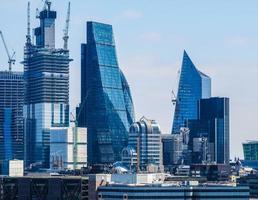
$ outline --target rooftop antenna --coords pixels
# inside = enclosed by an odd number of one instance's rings
[[[64,31],[64,37],[63,35],[64,45],[64,50],[67,50],[68,48],[68,41],[69,37],[68,33],[69,29],[70,17],[70,1],[68,4],[67,16],[66,19],[65,27],[63,31]]]
[[[31,44],[31,36],[30,31],[31,33],[30,24],[30,2],[28,2],[27,13],[27,33],[26,38],[27,44]]]

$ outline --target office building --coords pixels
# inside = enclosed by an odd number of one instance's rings
[[[47,200],[70,200],[74,199],[79,200],[88,200],[88,177],[74,176],[53,176],[42,174],[34,174],[29,176],[21,177],[2,177],[0,184],[0,199],[5,199],[5,200],[9,199],[22,200],[26,199],[27,200],[40,200],[38,199]]]
[[[215,155],[210,158],[213,160],[217,163],[222,164],[229,164],[230,157],[230,147],[229,140],[230,142],[229,133],[229,98],[225,98],[213,97],[214,98],[205,99],[201,99],[199,102],[199,116],[200,120],[203,120],[208,122],[209,126],[209,134],[208,139],[209,139],[211,155]]]
[[[173,164],[173,135],[169,134],[163,134],[161,135],[162,139],[162,144],[163,160],[163,164],[165,169],[169,169]]]
[[[142,117],[139,121],[132,124],[130,128],[128,143],[128,146],[133,148],[136,150],[137,156],[137,162],[138,166],[137,167],[143,170],[147,169],[148,165],[155,165],[159,167],[163,167],[162,154],[161,132],[159,124],[154,120],[151,120],[144,117]]]
[[[241,163],[244,167],[250,167],[254,169],[258,170],[258,141],[248,141],[242,144],[243,145],[244,159]]]
[[[55,21],[57,13],[51,10],[51,1],[46,1],[47,5],[42,10],[37,17],[40,21],[40,26],[34,30],[36,41],[35,45],[30,38],[30,33],[28,30],[24,54],[24,71],[26,88],[25,97],[24,115],[26,140],[25,144],[26,166],[32,166],[49,167],[49,158],[50,152],[49,148],[50,142],[50,127],[69,127],[69,62],[71,61],[69,57],[69,51],[66,49],[59,49],[55,48]]]
[[[24,176],[24,162],[23,160],[19,160],[15,159],[16,160],[10,160],[9,163],[9,176],[12,177],[20,177]]]
[[[0,159],[1,161],[0,166],[1,174],[8,175],[8,168],[9,160],[16,159],[24,160],[24,133],[23,116],[24,94],[24,77],[22,72],[6,71],[1,71],[0,74]]]
[[[69,170],[73,170],[80,169],[87,166],[87,128],[72,127],[66,128],[59,127],[55,127],[50,129],[50,168],[53,169],[62,170],[66,169]]]
[[[244,160],[251,161],[258,161],[258,141],[246,141],[248,142],[243,143],[244,159]]]
[[[181,186],[171,183],[160,184],[110,184],[98,187],[98,200],[103,200],[101,199],[110,200],[116,199],[119,200],[123,200],[128,199],[135,200],[144,199],[153,200],[157,199],[168,200],[172,199],[181,200],[196,200],[194,199],[203,200],[209,200],[213,199],[222,200],[234,199],[241,200],[249,200],[249,187],[245,186],[229,186],[216,184],[218,185],[209,185],[181,185]]]
[[[202,177],[206,178],[206,182],[209,181],[213,182],[220,181],[225,181],[227,182],[231,173],[231,166],[227,164],[206,163],[201,163],[199,164],[192,164],[190,167],[191,176],[194,177]]]
[[[251,199],[258,199],[258,174],[247,174],[249,175],[239,177],[237,180],[237,185],[242,186],[248,186],[250,189],[250,195]]]
[[[188,164],[189,162],[190,153],[188,149],[189,137],[189,129],[182,127],[180,129],[180,133],[176,134],[168,135],[162,135],[162,139],[163,157],[163,162],[164,166],[168,169],[173,166],[183,164]]]
[[[129,87],[124,75],[119,68],[116,52],[113,30],[111,25],[94,22],[87,22],[87,44],[82,44],[81,49],[81,103],[77,115],[80,127],[87,127],[88,133],[88,160],[89,164],[109,164],[119,160],[121,160],[121,154],[122,150],[127,144],[129,128],[134,120],[134,112],[132,99]]]
[[[132,171],[132,172],[137,170],[137,154],[136,149],[130,146],[127,147],[122,150],[122,165],[126,167],[128,170]]]
[[[176,100],[174,118],[173,122],[172,133],[179,133],[181,127],[186,127],[185,122],[191,119],[198,119],[198,112],[197,105],[199,100],[203,98],[209,98],[211,95],[211,81],[210,77],[199,71],[195,66],[185,51],[184,50],[183,60],[181,69],[177,95]]]
[[[197,120],[191,120],[187,121],[187,125],[190,130],[190,141],[189,146],[191,150],[195,153],[199,154],[200,159],[194,160],[199,162],[204,161],[211,162],[221,164],[229,164],[229,154],[230,156],[229,141],[229,98],[212,97],[208,99],[201,99],[198,105],[199,111],[199,115]],[[200,148],[198,148],[198,141],[203,141],[199,145]],[[195,143],[195,150],[194,147],[194,141]]]

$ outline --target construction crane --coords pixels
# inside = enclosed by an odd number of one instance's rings
[[[173,90],[172,91],[172,100],[171,100],[173,105],[175,105],[177,102],[177,98]]]
[[[27,44],[31,44],[31,36],[30,31],[31,33],[30,24],[30,2],[28,2],[27,11],[27,33],[26,38]]]
[[[68,36],[69,31],[70,15],[70,1],[68,4],[67,16],[66,18],[65,27],[63,31],[64,33],[63,39],[64,41],[64,45],[63,49],[66,50],[68,49],[68,44],[69,34]]]
[[[4,38],[2,31],[0,31],[0,35],[2,39],[8,58],[9,70],[10,72],[12,69],[12,64],[16,64],[15,63],[16,60],[14,58],[15,54],[15,50],[11,56],[10,54],[5,41]]]
[[[80,116],[84,106],[88,98],[90,91],[90,89],[87,93],[80,106],[78,112],[76,116],[74,116],[72,112],[70,112],[71,116],[73,119],[69,121],[75,124],[73,135],[74,143],[73,151],[74,159],[73,157],[74,163],[73,161],[74,168],[74,170],[77,164],[76,153],[77,155],[77,148],[78,132],[78,120]]]

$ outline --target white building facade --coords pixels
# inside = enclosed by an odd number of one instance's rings
[[[50,168],[53,169],[65,170],[66,169],[71,170],[80,169],[87,166],[87,128],[71,127],[67,128],[59,127],[50,128]]]

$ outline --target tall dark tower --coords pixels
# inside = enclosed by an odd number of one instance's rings
[[[8,166],[9,160],[13,159],[17,159],[24,160],[24,133],[23,126],[24,128],[23,119],[24,92],[24,80],[23,73],[21,72],[5,71],[1,71],[0,74],[0,154],[1,166],[1,170],[0,174],[8,175],[8,170],[9,170]]]
[[[71,61],[69,58],[69,51],[66,49],[55,49],[55,21],[57,14],[56,12],[51,10],[51,3],[46,0],[46,6],[37,16],[40,20],[40,26],[35,29],[36,43],[33,44],[27,35],[27,42],[25,46],[24,59],[24,71],[26,87],[24,112],[26,141],[25,152],[26,157],[25,161],[27,166],[32,165],[43,167],[49,167],[49,148],[50,132],[49,128],[54,127],[65,127],[69,126],[69,62]]]
[[[88,133],[88,160],[89,164],[99,164],[112,163],[121,159],[121,154],[122,150],[127,144],[129,128],[134,120],[134,112],[132,99],[129,87],[124,75],[119,68],[116,54],[115,43],[113,33],[113,29],[111,25],[94,22],[87,22],[87,44],[82,44],[81,57],[82,55],[81,76],[81,103],[78,114],[79,122],[79,126],[83,127],[87,127]]]

